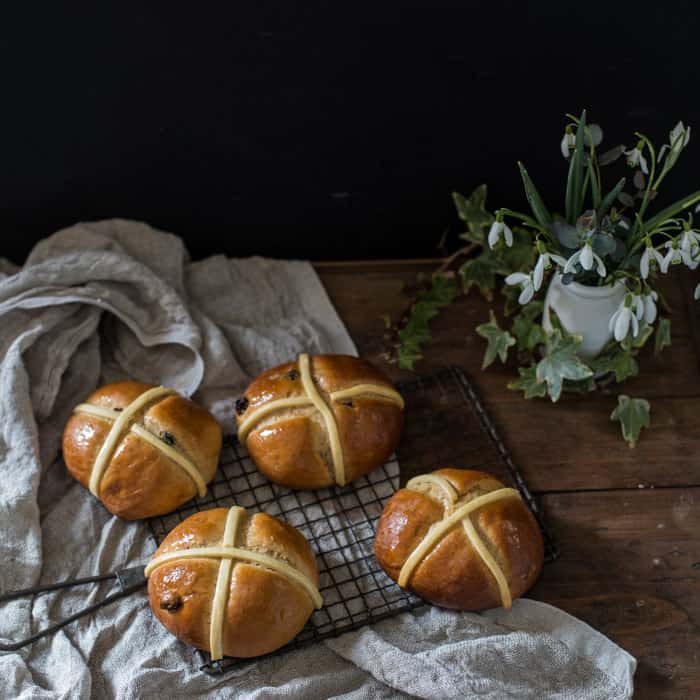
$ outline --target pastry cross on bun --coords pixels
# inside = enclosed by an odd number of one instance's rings
[[[136,519],[160,515],[171,511],[197,494],[204,495],[217,467],[222,438],[220,426],[209,413],[173,390],[132,381],[126,381],[103,386],[75,408],[63,434],[63,453],[68,471],[113,513],[127,519]]]
[[[161,544],[144,572],[148,579],[149,600],[154,613],[164,626],[185,642],[209,651],[213,660],[226,656],[251,657],[269,653],[290,641],[303,627],[314,608],[320,608],[323,603],[318,587],[318,574],[314,556],[307,542],[298,530],[262,512],[249,517],[243,508],[235,506],[228,509],[220,508],[194,514],[171,531]]]
[[[340,355],[323,355],[311,357],[302,353],[297,361],[268,370],[253,381],[236,405],[239,442],[246,445],[258,469],[271,480],[291,488],[320,488],[336,484],[343,486],[385,462],[397,446],[403,419],[403,399],[386,377],[367,362],[358,358]]]
[[[482,472],[454,469],[443,469],[410,480],[387,504],[379,521],[375,541],[375,553],[381,566],[401,587],[410,589],[430,602],[447,608],[473,610],[502,606],[507,608],[535,582],[543,562],[543,542],[538,525],[516,489],[505,487],[502,483]]]

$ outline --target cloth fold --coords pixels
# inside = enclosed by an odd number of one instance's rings
[[[218,417],[226,432],[233,432],[232,402],[250,377],[303,351],[355,354],[355,348],[309,263],[215,257],[192,263],[180,239],[137,222],[114,220],[72,226],[38,243],[21,269],[0,259],[0,552],[5,564],[0,570],[0,592],[109,571],[145,562],[155,547],[142,523],[127,523],[113,516],[66,474],[58,456],[62,429],[72,408],[100,383],[128,377],[171,386],[203,403]],[[302,650],[253,663],[216,679],[198,672],[192,651],[165,631],[151,614],[143,592],[103,609],[96,615],[16,653],[0,654],[3,698],[81,698],[232,697],[376,698],[407,697],[628,698],[631,694],[635,660],[609,640],[568,615],[543,604],[521,599],[512,610],[467,615],[425,608]],[[18,639],[106,595],[108,584],[6,603],[0,616],[0,639]]]

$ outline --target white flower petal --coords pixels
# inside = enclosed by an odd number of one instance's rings
[[[645,175],[648,175],[649,170],[648,172],[647,162],[645,158],[641,152],[640,151],[638,161],[639,159],[639,165],[642,171]]]
[[[639,323],[637,317],[633,314],[631,314],[630,319],[632,326],[632,336],[637,337],[639,333]]]
[[[511,229],[503,222],[503,231],[505,239],[506,245],[511,248],[513,244],[513,235]]]
[[[568,140],[566,132],[562,139],[560,144],[561,152],[564,158],[567,159],[569,158]]]
[[[674,250],[670,247],[668,251],[663,258],[660,263],[660,269],[663,274],[667,273],[673,257]]]
[[[621,312],[621,308],[618,308],[612,315],[610,318],[608,327],[611,332],[613,332],[617,319]]]
[[[553,254],[550,254],[548,258],[559,266],[563,268],[567,265],[567,260],[561,256]]]
[[[644,319],[649,325],[653,324],[656,318],[657,314],[657,308],[655,302],[654,296],[655,292],[653,292],[644,297]]]
[[[641,257],[640,262],[640,273],[643,279],[647,279],[649,274],[649,258],[651,247],[646,247]]]
[[[694,299],[696,300],[700,299],[700,282],[696,287],[694,291]]]
[[[589,244],[585,244],[581,251],[580,258],[580,262],[582,266],[586,271],[592,269],[594,261],[594,254],[592,249]]]
[[[619,313],[614,328],[614,336],[616,341],[621,342],[628,334],[630,319],[634,317],[629,308],[623,308]]]
[[[541,254],[539,257],[534,269],[533,276],[533,285],[535,290],[540,290],[542,283],[544,274],[545,266],[548,257],[547,254]]]
[[[488,236],[488,240],[489,246],[493,249],[498,242],[503,226],[503,222],[496,221],[491,225]]]
[[[512,273],[505,278],[505,283],[510,286],[513,286],[521,284],[528,280],[529,280],[529,276],[521,272]]]
[[[523,284],[523,288],[518,300],[521,305],[525,305],[531,301],[534,295],[534,289],[532,283]]]
[[[645,311],[644,302],[641,296],[635,296],[633,301],[635,308],[635,314],[638,320],[639,319],[643,318]]]
[[[569,273],[574,271],[576,263],[577,263],[581,255],[581,251],[579,250],[570,257],[566,263],[564,269],[564,273]]]
[[[594,254],[594,258],[596,262],[596,268],[598,273],[600,277],[605,277],[607,272],[605,265],[603,261],[599,256]]]

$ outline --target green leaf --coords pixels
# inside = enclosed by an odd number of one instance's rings
[[[656,329],[654,354],[658,356],[664,348],[671,345],[671,320],[662,316],[658,321]]]
[[[594,165],[594,159],[591,155],[588,162],[588,172],[587,176],[590,181],[593,200],[593,208],[598,209],[601,204],[601,188]]]
[[[492,298],[492,291],[496,285],[496,273],[498,265],[497,259],[492,255],[492,251],[488,251],[483,254],[467,261],[460,267],[459,272],[462,282],[463,289],[465,293],[469,292],[473,286],[476,286],[485,298],[489,300]]]
[[[546,342],[546,335],[541,325],[534,320],[541,315],[544,304],[540,301],[532,301],[523,308],[521,312],[513,321],[511,329],[513,334],[517,341],[518,346],[518,350],[532,350],[539,345]]]
[[[536,366],[532,365],[528,367],[518,367],[520,378],[510,382],[507,387],[512,390],[523,390],[525,399],[537,397],[545,397],[547,392],[547,387],[545,383],[538,380],[536,376]]]
[[[623,437],[628,443],[630,447],[635,447],[642,429],[650,427],[650,403],[644,399],[638,398],[631,398],[626,395],[619,395],[617,406],[610,416],[611,420],[620,422]]]
[[[543,228],[548,229],[552,219],[551,215],[545,206],[535,186],[521,161],[518,164],[523,182],[527,199],[530,206],[537,221]]]
[[[604,197],[600,206],[598,209],[598,215],[600,221],[617,200],[618,196],[622,191],[626,183],[626,178],[622,177],[608,194]]]
[[[584,150],[585,140],[584,140],[586,125],[586,112],[584,109],[578,122],[575,140],[575,147],[571,155],[569,171],[567,181],[565,206],[566,212],[566,219],[570,224],[574,224],[580,212],[582,205],[584,170]]]
[[[430,339],[429,321],[454,300],[459,290],[456,278],[443,275],[435,275],[431,281],[430,286],[420,294],[411,308],[405,323],[399,331],[398,365],[403,369],[413,369],[415,362],[422,358],[421,345]]]
[[[508,349],[516,343],[516,341],[507,330],[501,329],[492,310],[490,310],[490,322],[477,326],[476,329],[477,334],[486,339],[488,343],[484,358],[482,365],[483,370],[493,363],[498,356],[503,364],[507,359]]]
[[[459,218],[467,224],[468,231],[460,235],[461,238],[477,243],[482,244],[485,242],[486,230],[494,221],[494,216],[485,209],[485,205],[487,193],[487,186],[483,184],[478,187],[467,197],[465,197],[459,193],[453,192],[452,197],[456,207]]]
[[[505,300],[504,302],[503,313],[505,317],[509,317],[517,313],[527,307],[522,307],[518,301],[521,291],[519,287],[515,286],[502,285],[500,289],[501,293]]]
[[[577,381],[565,380],[564,382],[563,391],[567,392],[571,392],[579,394],[585,394],[590,392],[596,390],[597,386],[593,376],[586,379]]]
[[[667,220],[675,216],[685,209],[700,201],[700,190],[699,190],[676,202],[667,207],[663,210],[647,221],[645,227],[647,232],[653,233],[655,229]]]
[[[589,362],[591,369],[597,374],[602,374],[610,372],[614,373],[616,382],[620,383],[624,381],[628,378],[637,375],[639,370],[638,364],[632,354],[628,351],[624,350],[616,345],[610,352],[600,355]]]
[[[585,379],[593,375],[593,371],[578,358],[577,352],[581,342],[580,336],[568,335],[563,335],[560,329],[556,328],[547,336],[547,348],[545,357],[537,364],[536,373],[538,381],[547,383],[547,391],[552,401],[556,402],[560,398],[563,385],[565,379],[576,381]]]
[[[644,321],[639,321],[639,334],[635,337],[630,333],[621,341],[620,346],[626,351],[642,349],[653,333],[654,327]]]

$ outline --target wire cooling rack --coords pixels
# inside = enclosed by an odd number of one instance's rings
[[[537,505],[465,374],[459,368],[451,367],[432,375],[401,384],[399,388],[406,402],[404,430],[396,458],[347,486],[311,491],[293,491],[272,483],[258,472],[244,448],[233,437],[224,440],[219,469],[205,497],[195,499],[169,515],[150,519],[149,526],[158,545],[172,528],[198,510],[235,505],[281,517],[300,530],[311,544],[317,556],[324,607],[314,612],[302,632],[277,654],[324,640],[423,605],[422,600],[397,586],[382,570],[372,554],[375,526],[384,506],[399,485],[400,475],[404,481],[414,475],[447,466],[481,469],[518,488],[537,519],[543,534],[547,561],[554,559],[558,552]],[[201,671],[217,675],[247,661],[227,657],[213,663],[206,653],[199,651]]]

